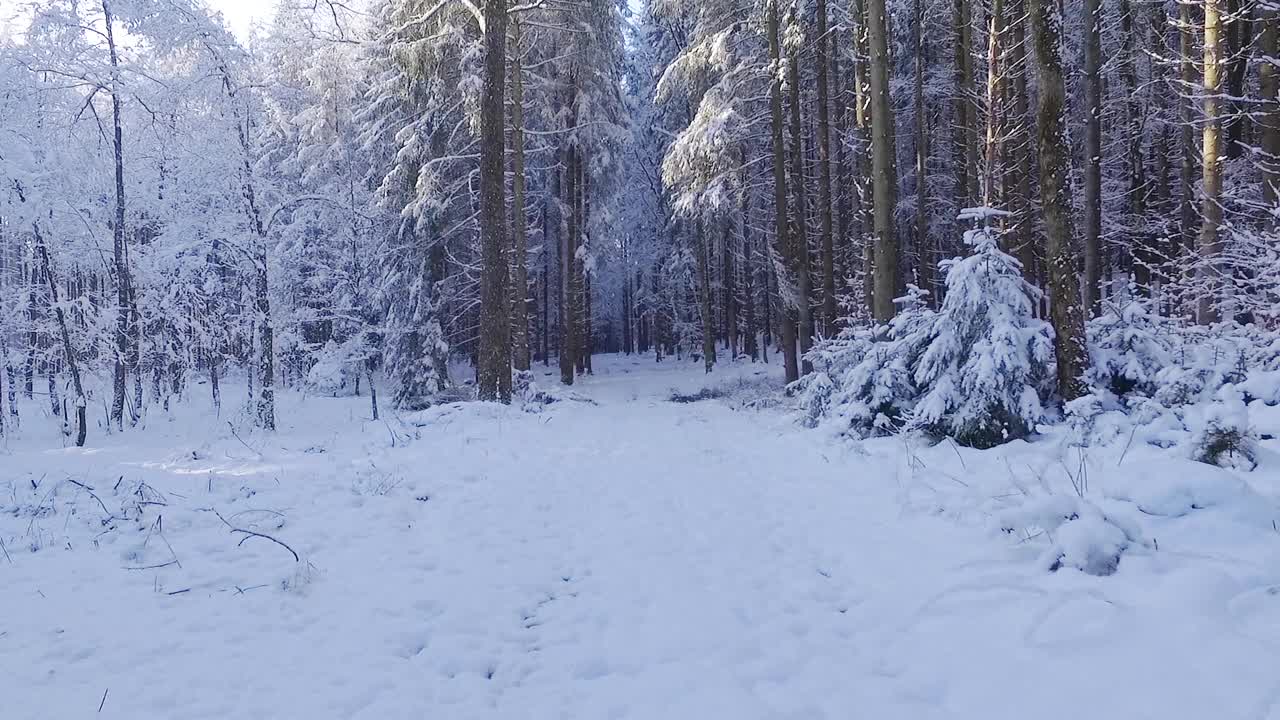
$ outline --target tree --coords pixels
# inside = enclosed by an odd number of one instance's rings
[[[871,90],[872,160],[875,247],[874,260],[874,315],[877,320],[886,321],[894,315],[894,301],[902,287],[898,264],[898,250],[894,227],[897,185],[894,118],[889,93],[889,22],[884,0],[868,0],[868,40],[871,56],[870,86]]]
[[[1027,0],[1040,90],[1037,123],[1041,200],[1045,233],[1045,267],[1049,287],[1051,319],[1055,335],[1058,393],[1067,401],[1083,393],[1082,374],[1086,367],[1085,341],[1080,289],[1071,251],[1072,229],[1071,209],[1070,148],[1065,116],[1066,96],[1063,73],[1061,28],[1062,0]]]
[[[481,322],[477,380],[481,399],[509,401],[511,396],[510,330],[508,274],[509,266],[505,215],[505,106],[507,19],[506,0],[487,0],[484,10],[485,75],[481,107],[481,170],[480,179],[481,271]]]

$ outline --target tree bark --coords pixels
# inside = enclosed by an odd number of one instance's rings
[[[787,58],[788,82],[791,102],[789,108],[791,150],[790,163],[790,187],[793,195],[792,224],[791,236],[793,268],[797,281],[796,305],[801,374],[811,372],[811,363],[803,357],[811,347],[813,337],[811,267],[807,229],[807,203],[805,189],[804,161],[801,114],[800,105],[802,101],[798,60],[799,48],[793,48]],[[797,23],[793,6],[790,22]]]
[[[898,251],[893,222],[896,199],[896,164],[894,119],[889,92],[889,71],[891,60],[888,47],[889,21],[884,0],[868,0],[868,44],[871,57],[870,80],[870,94],[872,137],[872,171],[874,227],[874,317],[884,323],[895,315],[894,299],[899,295],[901,284],[898,269]]]
[[[783,269],[790,269],[792,255],[788,234],[787,184],[783,128],[782,93],[780,72],[782,67],[779,32],[778,0],[767,0],[766,19],[771,68],[770,77],[770,104],[774,189],[775,251]],[[796,326],[789,313],[784,311],[780,323],[786,382],[793,382],[799,378],[799,368],[796,344]],[[785,296],[786,291],[781,289],[784,282],[790,286],[791,280],[782,273],[778,273],[780,293]]]
[[[512,150],[513,160],[512,219],[512,247],[514,278],[512,284],[512,356],[515,370],[530,370],[528,291],[527,245],[525,209],[525,192],[526,188],[523,123],[524,119],[524,93],[523,82],[521,22],[517,16],[511,21],[513,47],[511,72],[512,88]]]
[[[1084,0],[1084,97],[1085,109],[1083,186],[1084,192],[1084,265],[1082,282],[1084,307],[1089,314],[1096,315],[1100,306],[1101,272],[1101,176],[1102,148],[1101,144],[1102,86],[1101,59],[1101,21],[1100,0]]]
[[[1174,258],[1193,249],[1197,228],[1195,185],[1195,161],[1197,150],[1194,138],[1194,129],[1196,121],[1195,99],[1190,95],[1190,89],[1196,85],[1196,66],[1194,54],[1194,25],[1192,13],[1192,3],[1179,3],[1181,82],[1186,94],[1183,99],[1183,116],[1180,135],[1181,145],[1180,197],[1181,209],[1181,252],[1174,254]]]
[[[1280,73],[1275,63],[1280,61],[1280,10],[1273,4],[1262,9],[1261,23],[1259,79],[1263,110],[1259,123],[1261,134],[1264,203],[1267,210],[1274,210],[1280,202]],[[1271,213],[1267,225],[1273,230],[1276,226],[1276,215]]]
[[[1085,391],[1082,376],[1087,364],[1079,281],[1072,258],[1071,185],[1069,140],[1066,124],[1066,94],[1063,73],[1061,28],[1062,0],[1028,0],[1040,89],[1037,121],[1040,184],[1045,232],[1046,270],[1049,285],[1051,322],[1054,328],[1058,391],[1063,400],[1075,399]]]
[[[511,398],[511,361],[509,295],[509,266],[505,216],[505,93],[507,22],[506,0],[487,0],[484,7],[484,30],[485,66],[481,101],[480,160],[480,230],[481,252],[479,357],[477,371],[478,394],[480,399],[509,402]]]
[[[836,327],[837,309],[835,275],[830,134],[830,99],[828,41],[828,15],[827,0],[817,0],[816,5],[817,40],[816,44],[817,100],[817,157],[819,169],[818,208],[821,225],[821,255],[823,290],[823,306],[822,317],[824,332],[827,336],[833,335]]]
[[[113,391],[110,419],[118,429],[122,429],[126,392],[127,367],[132,363],[136,372],[137,349],[133,344],[136,338],[132,326],[137,317],[133,307],[132,285],[128,266],[125,225],[125,197],[119,60],[114,33],[114,21],[109,0],[101,0],[111,68],[111,83],[110,94],[113,117],[113,138],[115,189],[115,206],[113,224],[113,257],[117,288],[117,317],[115,327],[115,348],[117,355],[114,366]]]
[[[924,103],[924,30],[925,14],[923,0],[914,0],[913,10],[915,51],[913,96],[915,116],[915,164],[916,186],[915,239],[919,259],[920,281],[921,288],[929,292],[928,302],[931,306],[935,305],[936,290],[934,276],[936,261],[928,230],[928,191],[927,184],[928,138],[926,123],[927,108]]]
[[[1199,294],[1196,317],[1199,324],[1211,324],[1220,318],[1213,295],[1218,283],[1213,263],[1219,252],[1219,231],[1222,219],[1220,199],[1222,184],[1222,133],[1221,100],[1223,67],[1222,46],[1222,11],[1221,0],[1204,0],[1204,32],[1203,89],[1204,117],[1202,135],[1202,189],[1203,195],[1201,211],[1202,223],[1198,247],[1197,290]]]
[[[955,0],[953,9],[955,94],[954,102],[953,161],[955,165],[955,201],[958,209],[972,206],[976,198],[976,178],[975,145],[977,140],[976,125],[976,109],[974,105],[974,84],[972,64],[972,11],[969,0]]]

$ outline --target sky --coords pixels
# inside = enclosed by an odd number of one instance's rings
[[[228,24],[240,40],[244,41],[248,39],[250,28],[255,21],[264,22],[271,16],[277,4],[277,0],[206,0],[207,4],[214,9],[222,13]]]

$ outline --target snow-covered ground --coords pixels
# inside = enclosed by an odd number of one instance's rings
[[[468,718],[696,720],[767,718],[1160,718],[1280,720],[1280,532],[1274,528],[1280,459],[1266,440],[1257,471],[1238,474],[1187,461],[1152,446],[1086,451],[1068,448],[1054,434],[984,452],[893,438],[850,444],[798,426],[787,414],[777,370],[743,363],[707,378],[694,364],[600,357],[596,375],[542,408],[459,404],[376,422],[368,419],[367,399],[282,396],[278,434],[254,435],[194,409],[152,414],[147,429],[91,438],[89,449],[61,449],[48,421],[31,420],[0,458],[0,716],[7,720],[79,718]],[[1046,567],[1056,555],[1088,551],[1106,530],[1073,531],[1101,518],[1125,530],[1119,572],[1103,577]],[[1053,532],[1001,531],[1006,515],[1023,516],[1065,504],[1082,515]],[[671,402],[709,386],[728,391],[721,398]],[[1259,431],[1280,434],[1280,418],[1258,412]]]

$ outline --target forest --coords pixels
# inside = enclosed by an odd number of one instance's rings
[[[45,394],[49,410],[82,445],[89,429],[115,433],[192,392],[195,377],[218,405],[224,377],[242,378],[259,427],[274,427],[276,387],[369,396],[398,408],[420,408],[460,392],[507,401],[533,364],[557,362],[562,384],[592,370],[592,354],[618,351],[715,363],[781,355],[789,382],[815,369],[812,353],[845,334],[845,364],[857,330],[887,329],[912,287],[925,311],[945,307],[953,264],[976,248],[965,233],[982,229],[1026,288],[1010,320],[1052,339],[1053,364],[1025,344],[1000,361],[1029,364],[996,404],[1010,411],[1029,384],[1047,405],[1085,395],[1092,360],[1086,324],[1137,312],[1180,327],[1271,327],[1276,313],[1276,196],[1280,131],[1274,7],[1265,0],[1206,2],[976,0],[728,3],[544,1],[515,5],[390,0],[362,9],[331,2],[283,6],[245,42],[233,37],[213,10],[195,1],[38,2],[16,14],[4,40],[0,281],[5,391],[9,425],[21,423],[18,397]]]
[[[1280,0],[278,0],[0,0],[0,602],[26,625],[1,624],[0,702],[23,717],[379,717],[537,718],[1142,717],[1280,718],[1280,690],[1270,672],[1280,640]],[[253,8],[255,23],[232,30],[229,15]]]

